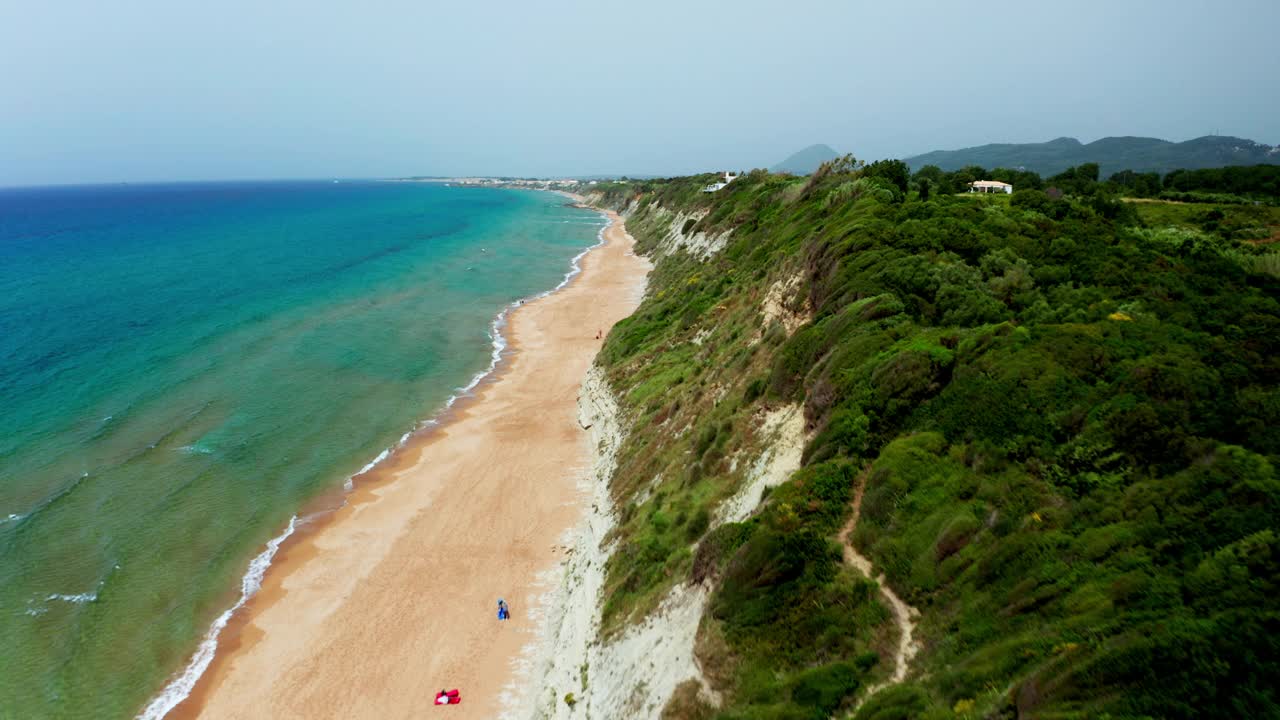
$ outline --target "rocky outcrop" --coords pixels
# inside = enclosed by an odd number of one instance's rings
[[[703,586],[683,584],[672,589],[658,608],[639,625],[631,627],[618,638],[593,648],[588,666],[589,682],[584,684],[581,705],[572,717],[597,719],[628,718],[658,718],[677,686],[692,679],[702,686],[710,702],[716,704],[716,698],[708,687],[695,657],[694,646],[698,628],[710,591]]]
[[[761,307],[762,324],[754,340],[759,339],[766,330],[775,322],[779,323],[788,337],[812,319],[812,308],[807,295],[802,292],[804,286],[802,273],[797,273],[774,282],[767,291]]]
[[[763,413],[758,426],[765,440],[765,448],[748,470],[742,488],[721,505],[716,517],[715,525],[731,522],[741,522],[749,517],[759,505],[767,488],[774,487],[784,482],[800,467],[805,440],[803,411],[801,405],[788,405]]]
[[[694,225],[706,216],[707,211],[703,210],[688,213],[682,212],[673,212],[655,204],[647,210],[652,216],[649,222],[656,222],[669,227],[655,249],[654,256],[655,263],[660,257],[683,250],[703,261],[708,260],[726,247],[732,231],[710,234],[701,230],[693,232]]]

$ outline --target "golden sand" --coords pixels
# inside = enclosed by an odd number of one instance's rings
[[[560,291],[522,306],[511,314],[506,332],[512,350],[497,374],[439,428],[407,446],[380,469],[381,479],[359,485],[348,502],[317,530],[283,552],[194,695],[173,715],[209,718],[418,718],[425,712],[442,712],[453,718],[495,718],[516,657],[537,632],[528,605],[538,593],[537,575],[557,567],[562,538],[582,518],[584,497],[576,483],[592,459],[585,432],[577,425],[576,404],[581,381],[602,343],[596,336],[636,309],[650,264],[633,253],[633,242],[615,215],[602,245],[581,258],[582,272]],[[460,688],[463,703],[447,708],[432,709],[434,693],[443,688]],[[512,606],[512,620],[496,620],[496,600],[501,596]]]

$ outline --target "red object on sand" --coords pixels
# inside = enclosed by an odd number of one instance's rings
[[[443,690],[436,694],[435,704],[439,705],[452,704],[457,704],[461,702],[459,690],[455,689],[447,691]]]

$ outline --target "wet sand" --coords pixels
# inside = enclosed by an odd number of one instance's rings
[[[347,505],[282,554],[194,694],[170,717],[238,718],[409,718],[436,711],[454,718],[494,718],[502,711],[502,694],[524,645],[536,639],[535,599],[541,594],[537,576],[558,566],[563,539],[583,515],[585,497],[576,484],[593,457],[575,412],[580,384],[603,341],[595,338],[637,307],[650,264],[632,253],[632,241],[615,215],[603,244],[581,258],[582,272],[558,292],[513,310],[505,333],[512,349],[496,376],[424,439],[412,442],[376,472],[383,477],[357,486]],[[460,688],[462,704],[432,710],[436,690]],[[496,600],[501,596],[512,606],[512,620],[496,620]]]

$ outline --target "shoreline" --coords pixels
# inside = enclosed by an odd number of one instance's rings
[[[490,398],[504,395],[503,388],[511,374],[519,375],[525,354],[542,354],[544,365],[549,360],[560,365],[555,349],[526,325],[539,323],[538,315],[546,315],[546,305],[573,305],[577,295],[590,296],[594,286],[608,283],[609,278],[596,278],[591,270],[604,262],[602,255],[620,255],[633,266],[622,274],[628,277],[631,285],[620,299],[615,291],[610,303],[601,303],[598,298],[577,297],[578,310],[618,305],[619,299],[625,307],[615,307],[606,325],[601,318],[597,323],[606,331],[618,319],[631,313],[639,300],[636,287],[642,288],[648,262],[633,257],[630,239],[616,214],[604,213],[611,221],[600,231],[599,242],[581,252],[573,260],[573,267],[557,287],[504,307],[490,326],[495,347],[491,366],[457,391],[434,417],[419,423],[395,447],[386,450],[344,483],[343,502],[308,514],[299,512],[290,523],[289,529],[272,540],[267,549],[253,561],[256,565],[265,556],[270,570],[255,594],[249,592],[255,566],[251,566],[243,581],[241,599],[216,621],[205,641],[214,636],[215,648],[204,668],[197,668],[199,653],[189,661],[185,670],[174,675],[166,687],[138,717],[194,717],[207,710],[209,715],[248,716],[233,709],[249,706],[233,702],[227,707],[218,701],[228,694],[220,691],[223,686],[236,678],[237,668],[263,652],[262,643],[272,644],[276,636],[258,626],[282,604],[288,606],[302,603],[294,598],[298,595],[294,576],[312,565],[323,565],[324,556],[343,552],[327,544],[325,536],[338,531],[335,528],[360,524],[356,519],[366,508],[388,502],[384,496],[407,493],[397,492],[403,485],[437,485],[432,489],[448,495],[448,480],[427,477],[423,467],[424,456],[442,452],[439,448],[466,442],[453,434],[485,418],[487,406],[501,401]],[[417,515],[430,511],[464,514],[463,510],[435,502],[428,490],[414,509],[399,517],[399,528],[383,538],[382,555],[369,559],[376,563],[394,554],[390,546],[402,536],[412,534]],[[523,588],[535,590],[537,576],[555,568],[559,562],[554,544],[573,528],[577,518],[570,518],[566,512],[534,571],[523,578]],[[582,329],[591,340],[571,348],[579,363],[590,365],[602,341],[595,340],[594,330]],[[500,692],[489,693],[490,698],[477,685],[464,706],[472,711],[483,711],[486,700],[496,714]],[[525,605],[533,609],[537,602],[535,594],[526,598],[507,590],[506,595],[521,604],[512,603],[518,619]],[[360,589],[356,580],[346,596],[330,603],[331,614],[345,607],[343,602]],[[196,680],[189,687],[175,687],[179,676],[196,669]],[[581,498],[561,497],[553,504],[581,509]],[[503,655],[513,662],[530,638],[526,638]],[[508,627],[520,627],[526,635],[536,631],[531,622],[511,622]],[[180,692],[186,697],[167,699],[168,712],[157,706],[167,693]],[[575,483],[569,466],[558,471],[567,480],[563,484],[572,489]],[[347,667],[342,676],[355,685],[360,671]],[[279,700],[277,692],[256,701],[259,711],[264,701]],[[485,603],[479,613],[485,624],[492,625]],[[295,634],[294,643],[306,646],[311,638]],[[378,698],[362,698],[362,711]],[[424,704],[421,697],[408,699],[419,707]],[[580,204],[583,198],[559,193]],[[375,574],[376,567],[367,568],[362,575]],[[573,403],[570,401],[566,416],[573,416]],[[475,519],[481,522],[488,520],[481,511]],[[276,552],[275,562],[271,563],[270,552]],[[458,680],[440,679],[444,685]],[[284,707],[296,708],[296,703],[285,703]],[[494,674],[491,666],[486,674]]]
[[[555,287],[516,300],[503,307],[490,323],[488,333],[492,347],[489,366],[473,376],[466,385],[455,388],[439,409],[425,419],[417,421],[395,444],[385,448],[359,470],[346,477],[340,487],[322,492],[295,512],[281,532],[271,537],[251,560],[240,580],[238,595],[228,591],[229,607],[215,618],[184,666],[170,676],[165,685],[136,715],[137,720],[196,717],[191,708],[201,706],[194,698],[204,694],[207,677],[221,657],[240,646],[240,632],[251,618],[254,600],[261,591],[277,555],[283,559],[292,545],[304,542],[307,535],[321,531],[328,521],[351,502],[358,477],[361,484],[383,481],[387,476],[374,473],[387,461],[406,451],[414,441],[425,445],[434,430],[449,422],[456,404],[476,399],[482,386],[500,379],[504,362],[509,356],[510,344],[504,332],[511,314],[525,304],[547,297],[565,288],[582,272],[581,261],[589,252],[606,244],[605,231],[622,220],[613,213],[589,206],[583,196],[561,190],[550,191],[572,200],[576,207],[597,211],[606,221],[597,234],[597,241],[571,258],[570,269]],[[221,656],[217,651],[220,646],[225,649]]]

